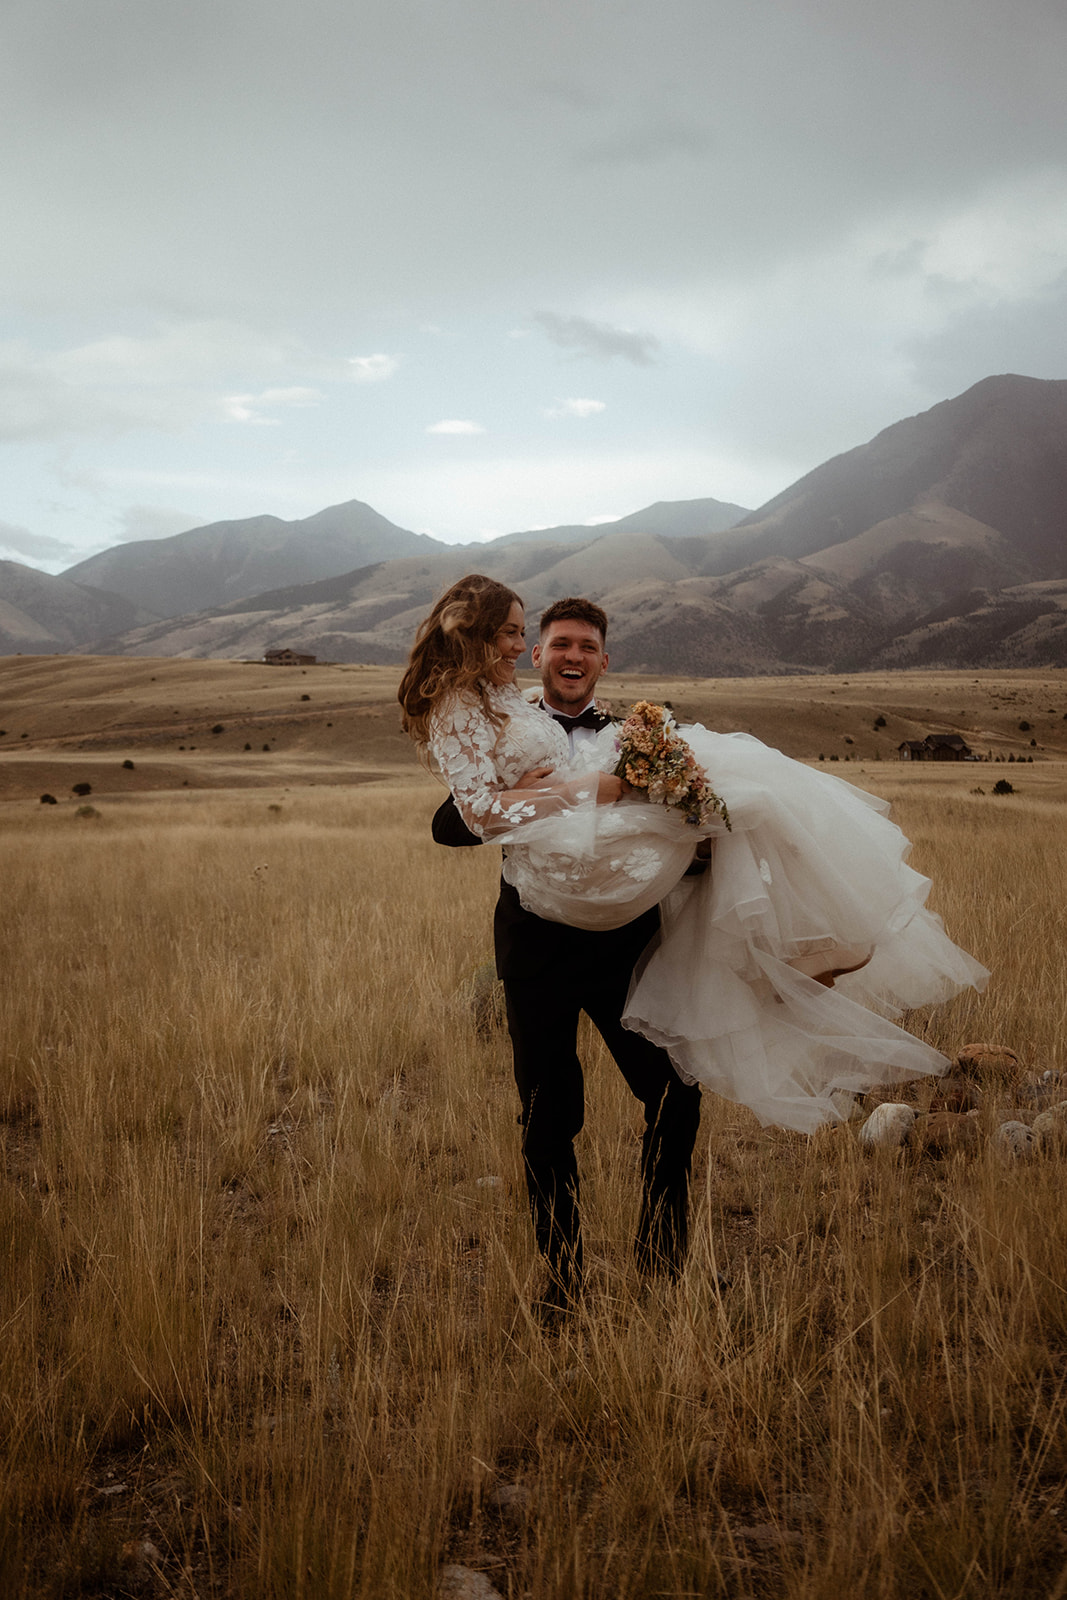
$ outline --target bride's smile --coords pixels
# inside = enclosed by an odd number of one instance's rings
[[[515,662],[526,652],[524,610],[517,600],[511,607],[506,621],[494,636],[494,645],[499,654],[499,658],[494,676],[500,685],[514,682]]]

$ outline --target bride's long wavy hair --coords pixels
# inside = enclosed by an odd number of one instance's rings
[[[500,657],[494,638],[507,621],[512,606],[522,598],[506,586],[481,574],[469,574],[450,586],[418,628],[409,661],[398,690],[404,731],[418,744],[425,747],[429,739],[429,722],[442,698],[462,690],[477,693],[489,721],[499,729],[507,719],[489,702],[486,692]]]

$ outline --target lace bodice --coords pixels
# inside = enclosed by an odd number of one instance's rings
[[[537,706],[526,700],[515,685],[488,688],[490,703],[508,719],[499,730],[489,721],[479,698],[472,693],[455,694],[435,713],[431,725],[430,749],[468,827],[485,839],[513,830],[525,822],[561,815],[596,804],[596,773],[568,772],[569,744],[563,728]],[[553,768],[552,774],[535,787],[517,790],[512,786],[526,772],[545,766]]]

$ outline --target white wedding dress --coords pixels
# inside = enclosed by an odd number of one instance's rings
[[[796,762],[745,734],[718,735],[696,724],[681,731],[728,807],[732,826],[693,827],[673,811],[634,795],[610,806],[596,806],[596,771],[613,771],[617,761],[615,729],[609,727],[569,758],[568,738],[559,725],[509,685],[488,690],[493,706],[509,720],[498,732],[475,696],[456,696],[434,719],[430,748],[470,828],[505,847],[504,875],[527,908],[541,917],[593,930],[617,927],[660,902],[662,933],[634,978],[623,1021],[667,1050],[681,1075],[751,1109],[761,1122],[806,1131],[841,1117],[832,1095],[946,1070],[947,1058],[887,1019],[906,1009],[943,1001],[970,985],[982,989],[990,974],[949,939],[939,918],[924,906],[931,883],[906,865],[910,844],[888,817],[888,804],[835,777]],[[711,868],[698,878],[683,877],[702,836],[714,839]],[[551,765],[553,776],[529,791],[511,789],[522,773]],[[858,966],[828,987],[815,974]]]

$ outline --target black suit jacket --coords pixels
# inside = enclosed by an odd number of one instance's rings
[[[524,908],[514,887],[502,878],[494,918],[494,943],[498,976],[509,981],[537,980],[553,968],[562,978],[576,978],[582,983],[596,983],[601,974],[617,973],[624,968],[631,968],[659,929],[659,911],[654,907],[619,929],[593,932],[542,919]],[[455,848],[482,844],[482,840],[466,826],[451,795],[439,807],[432,820],[432,836],[437,843]]]

